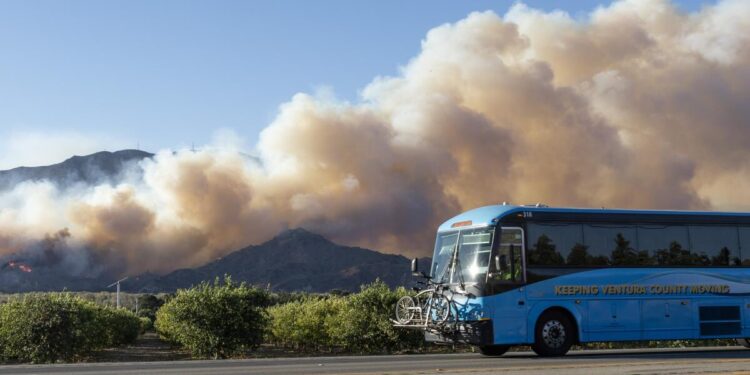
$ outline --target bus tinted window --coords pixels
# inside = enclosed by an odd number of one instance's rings
[[[583,242],[581,225],[575,224],[550,224],[528,223],[528,233],[527,252],[529,265],[542,265],[557,266],[564,265],[572,250],[577,246],[582,246]]]
[[[689,226],[691,246],[693,254],[701,257],[704,262],[710,262],[710,265],[723,266],[738,265],[740,261],[739,256],[738,232],[736,227],[724,226]]]
[[[539,223],[529,222],[527,226],[527,262],[529,266],[685,266],[696,266],[700,267],[750,265],[750,226],[740,227],[729,225],[675,225],[586,223],[582,224],[566,223]]]
[[[584,240],[587,250],[586,265],[593,265],[622,264],[628,264],[628,256],[632,256],[634,260],[629,264],[639,264],[637,254],[635,249],[636,230],[634,226],[588,224],[584,226]]]
[[[645,255],[651,256],[651,264],[663,266],[682,265],[702,265],[707,263],[705,258],[690,251],[688,236],[688,231],[686,226],[648,226],[644,225],[637,228],[638,234],[639,250]]]
[[[742,226],[738,228],[739,232],[739,238],[741,250],[741,264],[744,266],[750,266],[750,227],[742,227]]]

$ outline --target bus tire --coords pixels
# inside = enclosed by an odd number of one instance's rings
[[[488,345],[484,346],[479,346],[480,353],[486,356],[501,356],[509,350],[510,346],[508,345]]]
[[[543,357],[554,356],[561,356],[567,353],[574,342],[575,333],[573,324],[567,314],[554,310],[543,313],[538,320],[535,329],[535,338],[534,342],[531,346],[534,352]]]
[[[739,345],[741,345],[746,348],[750,348],[750,339],[746,338],[735,339]]]

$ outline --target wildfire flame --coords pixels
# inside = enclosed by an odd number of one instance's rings
[[[26,273],[30,273],[33,271],[32,267],[27,264],[21,262],[15,261],[9,261],[1,268],[4,269],[16,269],[22,272]]]

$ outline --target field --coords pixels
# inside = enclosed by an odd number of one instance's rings
[[[56,298],[64,296],[94,304],[107,310],[128,312],[141,318],[143,335],[136,341],[119,340],[125,344],[95,346],[69,358],[76,362],[177,360],[191,358],[243,358],[317,356],[371,354],[440,353],[475,352],[475,348],[463,345],[441,346],[426,344],[419,332],[392,328],[390,321],[395,301],[407,292],[403,289],[391,290],[381,282],[364,286],[360,292],[344,295],[339,294],[269,293],[265,290],[234,283],[228,279],[223,283],[205,284],[173,294],[151,294],[120,293],[122,310],[115,310],[116,293],[110,292],[0,294],[0,320],[3,320],[3,308],[30,297]],[[594,343],[576,347],[580,349],[667,348],[737,345],[734,340],[713,340],[691,341],[680,340],[618,343]],[[43,362],[47,360],[25,360],[6,354],[3,361],[2,340],[17,340],[14,330],[0,331],[0,363]],[[44,316],[59,316],[64,322],[66,314],[63,310],[46,310],[39,314],[36,305],[27,305],[29,315]],[[529,347],[515,347],[510,351],[526,351]],[[35,326],[36,322],[29,322],[25,326]],[[21,317],[27,314],[20,310]]]
[[[103,306],[112,307],[116,306],[116,292],[65,292]],[[136,301],[141,296],[150,295],[143,293],[128,293],[120,292],[120,299],[121,307],[137,313]],[[0,304],[4,303],[10,299],[15,298],[21,298],[27,294],[35,294],[33,293],[14,293],[10,294],[6,293],[0,293]],[[155,295],[159,299],[163,300],[170,294],[164,293],[160,293]]]

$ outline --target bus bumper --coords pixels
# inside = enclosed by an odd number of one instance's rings
[[[447,344],[456,343],[465,343],[479,346],[492,345],[494,341],[493,326],[491,320],[483,320],[479,321],[467,321],[462,323],[454,332],[445,332],[425,331],[425,341],[430,342]]]

